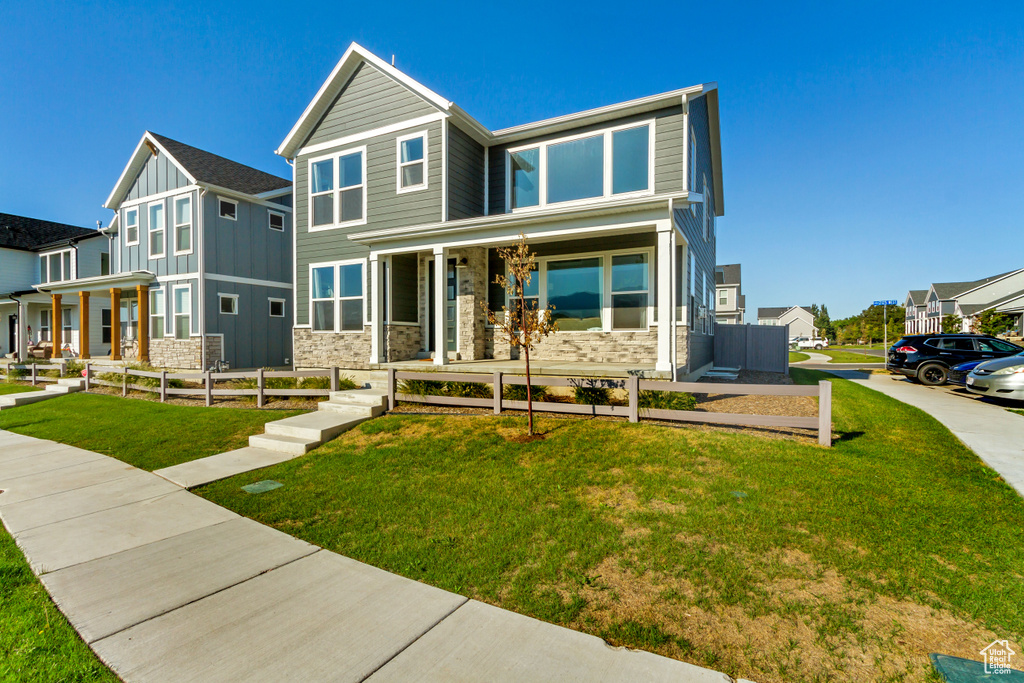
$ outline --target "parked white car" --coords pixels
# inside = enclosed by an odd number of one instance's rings
[[[801,336],[795,337],[790,340],[790,346],[799,349],[817,349],[815,350],[827,349],[829,345],[829,340],[822,338],[812,338]]]

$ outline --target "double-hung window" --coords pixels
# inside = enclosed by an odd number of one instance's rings
[[[611,289],[612,329],[645,329],[647,325],[648,296],[649,292],[648,253],[630,254],[612,256]]]
[[[510,210],[592,199],[650,193],[653,189],[652,122],[634,124],[509,150],[506,158],[508,183],[508,205]]]
[[[191,197],[189,196],[175,198],[173,202],[174,210],[174,224],[175,254],[187,254],[192,252],[192,216]]]
[[[54,283],[73,279],[72,266],[72,253],[70,249],[63,251],[40,255],[40,283]]]
[[[166,252],[165,237],[165,212],[163,200],[157,203],[150,204],[148,208],[149,216],[148,236],[149,254],[150,258],[165,256]]]
[[[365,147],[309,162],[310,208],[310,230],[313,231],[365,223],[366,184],[365,180],[366,170],[365,165],[366,152]]]
[[[64,308],[62,311],[62,340],[65,344],[70,343],[73,328],[72,319],[72,309],[68,308]]]
[[[43,309],[40,314],[40,324],[39,337],[40,341],[52,341],[51,334],[52,309]]]
[[[150,290],[150,334],[151,338],[156,339],[163,338],[165,333],[165,299],[163,290]]]
[[[125,223],[124,230],[126,246],[139,244],[139,211],[137,207],[132,207],[125,210]]]
[[[718,302],[720,306],[725,306],[728,302],[728,297],[727,290],[723,289],[718,291]]]
[[[364,311],[364,293],[365,281],[362,261],[338,264],[315,266],[311,267],[311,324],[314,331],[363,331]]]
[[[427,143],[427,132],[422,132],[397,138],[397,193],[401,193],[419,190],[427,188],[427,169],[426,165]]]
[[[191,332],[191,313],[192,309],[191,290],[191,285],[186,285],[182,286],[175,286],[173,290],[174,318],[174,337],[180,340],[189,339]]]

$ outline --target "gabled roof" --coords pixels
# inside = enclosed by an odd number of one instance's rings
[[[715,279],[717,285],[737,285],[741,284],[741,264],[717,265],[715,271]]]
[[[974,281],[938,283],[933,283],[930,291],[933,291],[940,300],[946,300],[953,299],[960,295],[1018,272],[1020,271],[1010,271]]]
[[[707,100],[715,193],[715,211],[717,216],[724,216],[718,90],[717,83],[712,82],[531,123],[492,132],[458,106],[380,58],[353,41],[275,152],[288,159],[293,159],[362,63],[367,63],[412,92],[459,124],[483,146],[513,142],[524,138],[548,134],[679,104],[690,98],[706,96]]]
[[[909,290],[907,300],[916,305],[920,305],[924,303],[928,293],[928,290]]]
[[[75,241],[101,235],[96,230],[38,219],[3,213],[0,213],[0,248],[5,248],[29,251],[39,250],[53,244],[69,240]]]
[[[291,187],[291,181],[230,160],[220,156],[146,130],[104,206],[115,210],[130,189],[149,158],[157,153],[165,154],[182,172],[192,184],[205,185],[254,196]]]
[[[762,307],[758,309],[758,318],[763,319],[778,318],[793,307]]]

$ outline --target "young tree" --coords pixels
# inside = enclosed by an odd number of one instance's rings
[[[954,314],[946,314],[941,320],[941,328],[943,333],[957,333],[961,331],[961,318]]]
[[[1014,317],[1008,314],[998,312],[995,310],[987,310],[978,315],[977,330],[980,333],[995,336],[1011,328],[1014,323]]]
[[[827,339],[835,339],[835,331],[832,325],[826,305],[822,304],[815,314],[814,325],[820,335]],[[812,310],[817,307],[812,305]]]
[[[513,306],[511,312],[505,306],[499,314],[490,310],[485,302],[480,302],[489,322],[496,328],[495,345],[502,336],[512,346],[523,350],[525,362],[528,415],[528,435],[533,436],[532,390],[530,371],[530,351],[539,340],[558,328],[553,318],[554,306],[550,305],[543,311],[537,310],[536,299],[527,299],[525,292],[535,274],[535,254],[530,251],[527,245],[525,235],[521,234],[518,241],[510,247],[497,249],[498,255],[505,261],[509,275],[497,274],[494,283],[502,286]]]

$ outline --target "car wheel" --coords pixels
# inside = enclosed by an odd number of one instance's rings
[[[822,345],[818,344],[813,347],[817,350],[821,350],[823,348]]]
[[[918,373],[918,380],[923,384],[930,386],[936,386],[944,384],[947,380],[948,376],[948,370],[943,365],[934,364],[928,364],[919,369]]]

